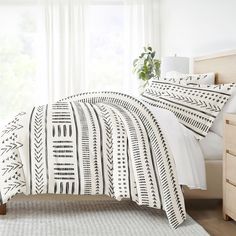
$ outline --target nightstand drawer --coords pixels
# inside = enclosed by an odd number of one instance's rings
[[[234,148],[233,152],[234,150],[236,153],[236,127],[235,123],[231,124],[232,123],[226,123],[225,128],[225,138],[224,136],[225,140],[224,140],[226,147],[226,149],[229,149]]]
[[[232,218],[236,221],[236,114],[225,114],[224,117],[224,147],[223,170],[223,216],[225,220],[230,220],[228,219]]]
[[[230,182],[236,185],[236,156],[234,155],[229,154],[231,153],[226,153],[226,179]]]
[[[224,203],[227,210],[227,211],[231,213],[230,216],[233,217],[235,216],[236,210],[236,206],[235,202],[236,196],[236,186],[233,185],[227,182],[226,181],[225,188],[225,196]]]

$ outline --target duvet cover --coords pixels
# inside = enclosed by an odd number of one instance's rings
[[[21,112],[10,122],[5,126],[0,135],[0,204],[5,203],[18,193],[31,194],[44,194],[48,193],[59,194],[70,194],[87,195],[105,194],[119,200],[129,198],[138,204],[165,210],[170,224],[173,228],[178,227],[186,218],[183,196],[177,179],[174,160],[162,130],[154,115],[142,101],[125,94],[113,92],[96,92],[79,94],[62,100],[54,104],[35,107],[27,112]]]

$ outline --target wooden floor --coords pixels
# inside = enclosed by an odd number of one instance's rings
[[[236,236],[236,222],[232,221],[224,221],[222,215],[222,202],[220,201],[206,200],[189,200],[187,201],[186,202],[186,207],[187,213],[201,225],[210,235],[217,236]]]

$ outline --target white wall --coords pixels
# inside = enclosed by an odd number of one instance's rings
[[[173,56],[175,53],[179,56],[200,56],[231,49],[236,49],[236,0],[160,0],[160,17],[161,55],[164,56]]]

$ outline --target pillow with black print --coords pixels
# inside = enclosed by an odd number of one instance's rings
[[[172,84],[182,84],[186,85],[187,84],[183,81],[178,79],[172,78],[157,78],[155,77],[150,80],[143,93],[144,94],[148,94],[150,99],[151,98],[153,97],[155,100],[155,98],[160,96],[164,94],[169,89]]]
[[[165,78],[170,79],[172,79],[179,80],[181,84],[181,81],[188,84],[211,84],[211,85],[215,84],[215,73],[211,72],[210,73],[198,74],[185,74],[175,71],[171,71],[166,73]]]
[[[141,97],[144,100],[150,104],[156,107],[163,108],[173,112],[176,116],[181,124],[182,124],[194,133],[197,138],[200,139],[204,138],[207,134],[215,119],[227,101],[230,97],[232,92],[235,87],[234,83],[227,84],[213,85],[206,85],[198,84],[184,85],[177,83],[171,83],[165,80],[153,80],[151,85],[145,90]]]

